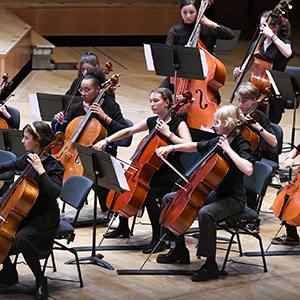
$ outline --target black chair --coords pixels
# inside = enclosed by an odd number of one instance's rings
[[[300,75],[300,67],[291,66],[287,66],[285,70],[285,72],[297,75]],[[287,109],[294,109],[294,99],[283,99],[285,100],[285,104],[284,108]],[[300,97],[297,97],[296,106],[297,109],[299,107]]]
[[[73,221],[72,225],[65,221],[66,220],[61,220],[56,234],[54,239],[54,243],[51,254],[52,261],[53,271],[56,272],[56,266],[54,257],[53,250],[63,250],[71,252],[75,257],[77,268],[80,285],[80,287],[83,287],[83,282],[80,267],[77,251],[73,247],[68,247],[58,241],[59,240],[66,240],[67,245],[75,239],[74,227],[79,215],[79,213],[84,204],[93,184],[91,180],[83,176],[73,175],[67,179],[64,183],[61,191],[60,198],[63,202],[71,206],[77,210]],[[44,266],[44,272],[47,265],[48,259],[47,257]]]
[[[114,142],[115,147],[116,146],[129,147],[131,144],[132,140],[132,136],[131,136],[124,138],[120,140]],[[126,123],[127,123],[128,127],[132,127],[133,126],[133,122],[131,120],[127,119],[125,119]]]
[[[264,157],[264,152],[268,154],[270,154],[278,158],[278,157],[282,152],[283,136],[283,132],[282,128],[278,125],[274,123],[271,123],[272,128],[275,134],[277,141],[277,145],[274,147],[269,144],[263,139],[261,139],[261,148],[263,151],[263,156],[261,159],[261,161],[271,166],[272,168],[272,174],[275,174],[278,169],[279,169],[279,165],[277,161],[274,161],[268,158]]]
[[[244,181],[244,187],[248,190],[252,192],[257,194],[257,203],[256,212],[259,214],[264,196],[265,196],[268,184],[272,174],[273,170],[271,166],[261,161],[257,161],[254,166],[254,168],[253,172],[251,176],[246,176],[245,174]]]
[[[0,175],[0,181],[3,181],[4,183],[2,188],[0,191],[0,196],[4,195],[3,194],[9,187],[13,182],[14,180],[14,175],[15,175],[14,171],[8,171],[1,174]],[[9,161],[10,160],[14,160],[16,159],[16,155],[10,151],[0,150],[0,163],[3,162]]]
[[[19,129],[20,125],[20,114],[19,110],[13,107],[7,106],[7,109],[11,116],[16,122],[16,128],[14,129]]]
[[[223,264],[222,272],[224,272],[231,248],[235,235],[237,238],[237,242],[240,256],[243,256],[242,246],[241,245],[240,234],[250,235],[258,239],[263,263],[264,271],[267,272],[267,268],[264,253],[264,251],[261,238],[259,234],[259,228],[260,220],[258,215],[263,199],[265,195],[269,180],[271,176],[272,172],[272,167],[260,161],[256,161],[253,172],[251,176],[245,176],[244,181],[244,187],[249,190],[252,191],[258,195],[258,200],[257,211],[255,211],[249,207],[245,207],[244,211],[238,214],[229,217],[219,222],[218,223],[219,227],[231,234],[231,236]]]

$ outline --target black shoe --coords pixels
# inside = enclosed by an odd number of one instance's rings
[[[219,272],[217,263],[215,263],[211,265],[205,264],[197,271],[192,275],[191,280],[195,282],[207,281],[211,279],[216,278],[219,276]]]
[[[167,254],[161,254],[157,256],[157,260],[156,258],[157,263],[164,263],[166,264],[178,262],[181,264],[190,264],[190,258],[189,251],[187,248],[183,248],[175,247],[176,248],[172,248]]]
[[[144,249],[143,249],[142,253],[146,254],[150,254],[152,252],[155,247],[156,247],[156,248],[154,252],[152,253],[156,253],[164,251],[166,248],[166,243],[163,241],[160,242],[157,247],[156,246],[158,242],[157,240],[156,242],[152,242]]]
[[[124,230],[122,229],[116,228],[116,229],[110,232],[105,233],[104,236],[106,238],[129,238],[130,231],[129,230],[129,229]]]
[[[37,291],[35,297],[35,299],[40,300],[47,300],[48,298],[48,291],[47,278],[45,277],[35,283],[37,284]]]
[[[285,233],[284,235],[274,238],[271,239],[271,243],[273,244],[280,245],[299,245],[299,237],[295,238],[288,237]]]
[[[19,282],[18,275],[15,265],[11,265],[8,267],[6,267],[0,271],[0,287],[5,288],[9,287],[10,286]]]

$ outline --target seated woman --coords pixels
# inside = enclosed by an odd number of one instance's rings
[[[36,299],[48,299],[48,294],[47,279],[43,274],[40,264],[39,258],[44,258],[49,255],[52,248],[53,240],[60,221],[60,216],[58,204],[56,199],[60,194],[64,169],[61,163],[54,158],[50,153],[46,153],[40,157],[38,154],[40,150],[54,140],[54,135],[49,125],[41,121],[37,121],[26,125],[23,129],[23,135],[22,142],[27,153],[20,157],[14,161],[8,161],[0,164],[0,173],[10,170],[23,171],[29,163],[33,168],[29,171],[28,176],[37,182],[38,188],[38,195],[35,203],[29,213],[22,221],[17,230],[16,235],[8,255],[3,262],[3,267],[0,273],[0,283],[1,287],[11,286],[19,281],[16,266],[10,261],[10,255],[21,253],[36,279],[37,290],[36,291]]]
[[[106,147],[108,143],[127,137],[139,132],[150,131],[156,127],[157,131],[161,134],[168,143],[181,143],[191,141],[189,131],[185,122],[174,115],[169,115],[165,120],[161,120],[166,114],[173,103],[172,98],[172,93],[169,89],[163,88],[158,88],[151,91],[149,99],[151,109],[156,116],[150,117],[131,127],[119,131],[94,145],[95,150],[100,150]],[[152,228],[152,238],[151,242],[143,251],[143,253],[150,253],[158,242],[160,233],[159,217],[160,211],[157,200],[162,198],[164,194],[171,190],[173,185],[177,179],[177,174],[170,172],[170,167],[164,164],[154,174],[150,182],[150,189],[147,194],[145,202]],[[107,238],[114,238],[121,237],[125,238],[129,237],[128,218],[120,217],[120,222],[118,228],[104,236]],[[180,159],[178,154],[168,156],[168,160],[179,169],[182,170]],[[156,252],[165,249],[163,244],[156,248]]]

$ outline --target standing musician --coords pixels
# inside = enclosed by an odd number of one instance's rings
[[[189,39],[195,26],[195,22],[199,11],[200,3],[198,0],[183,0],[180,4],[180,13],[182,18],[182,22],[171,27],[168,33],[166,41],[166,45],[179,45],[183,46],[187,45]],[[220,25],[204,16],[202,16],[201,22],[201,26],[200,39],[207,48],[208,52],[212,54],[217,39],[224,39],[229,40],[234,38],[235,36],[234,32],[230,28]],[[165,87],[169,88],[173,91],[170,81],[169,77],[162,82],[161,87]]]
[[[22,221],[18,229],[10,251],[3,263],[3,267],[0,273],[0,283],[1,287],[6,287],[14,284],[18,282],[18,274],[15,266],[11,261],[9,256],[15,254],[22,253],[25,260],[35,277],[37,286],[36,299],[47,299],[48,295],[47,278],[44,276],[40,265],[39,258],[44,258],[51,252],[54,236],[59,225],[60,217],[58,204],[56,200],[60,193],[64,169],[61,163],[55,159],[48,153],[39,157],[39,151],[54,140],[54,135],[49,125],[41,121],[37,121],[26,125],[23,129],[23,135],[22,142],[27,153],[13,161],[2,162],[0,165],[0,173],[10,170],[23,171],[28,164],[31,164],[33,168],[29,171],[28,176],[37,182],[39,190],[38,196],[34,205],[28,214]]]
[[[237,90],[235,94],[238,103],[238,107],[241,112],[246,118],[257,99],[259,92],[256,86],[249,82],[245,82],[240,85]],[[277,145],[277,140],[268,118],[264,113],[259,110],[255,110],[259,115],[259,119],[257,123],[252,123],[251,126],[254,132],[259,135],[259,137],[264,139],[267,143],[274,147]],[[247,190],[247,206],[256,211],[257,205],[257,198],[256,194],[251,192]],[[261,150],[259,146],[254,152],[253,155],[256,160],[261,160]]]
[[[292,53],[291,42],[287,39],[291,34],[291,28],[288,19],[284,18],[281,14],[277,16],[272,16],[271,22],[269,26],[266,21],[272,11],[266,11],[261,15],[260,20],[260,32],[263,34],[264,38],[259,48],[259,53],[264,56],[273,63],[273,70],[284,71],[288,62],[292,57]],[[281,119],[284,107],[284,102],[271,96],[270,102],[269,100],[270,105],[269,118],[271,122],[278,124]],[[243,68],[236,67],[233,72],[234,76],[239,76],[243,72]]]
[[[226,137],[226,135],[232,128],[244,119],[237,108],[232,105],[227,105],[218,109],[215,114],[214,128],[219,136],[207,141],[193,142],[166,146],[158,148],[156,152],[158,156],[165,156],[174,151],[195,152],[205,152],[213,147],[217,143],[228,160],[229,168],[227,173],[221,183],[208,195],[199,211],[198,217],[199,223],[199,242],[197,250],[197,256],[203,256],[207,258],[203,266],[191,276],[192,281],[206,281],[218,277],[219,273],[218,267],[216,261],[216,221],[220,220],[243,211],[246,203],[246,195],[243,186],[243,174],[250,176],[253,171],[253,165],[255,161],[251,153],[250,143],[239,133],[235,136]],[[190,263],[189,252],[185,244],[184,235],[175,237],[175,248],[172,248],[169,253],[157,255],[157,263],[173,263],[178,261],[181,263]],[[164,205],[174,197],[175,193],[170,193],[163,198]]]
[[[9,126],[12,128],[13,128],[17,129],[18,127],[17,121],[15,120],[9,112],[6,106],[2,104],[4,103],[0,100],[0,119],[3,119],[7,124]]]
[[[131,127],[121,130],[92,146],[97,150],[100,150],[104,148],[112,142],[132,135],[139,132],[149,131],[150,132],[155,126],[157,130],[168,142],[177,144],[191,141],[189,131],[185,122],[174,115],[168,117],[164,120],[161,119],[167,113],[173,102],[172,99],[172,92],[165,88],[158,88],[151,91],[149,98],[151,109],[156,116],[151,117]],[[171,169],[164,163],[154,175],[149,185],[150,187],[145,202],[152,228],[152,239],[150,244],[143,251],[143,253],[150,253],[159,241],[160,231],[159,217],[160,211],[157,201],[157,199],[161,199],[165,193],[171,190],[174,183],[177,179],[177,175],[169,170]],[[106,234],[105,238],[115,238],[120,237],[125,238],[129,238],[129,233],[128,218],[120,217],[120,222],[118,228],[113,231]],[[182,170],[182,166],[179,158],[179,154],[169,155],[168,159],[176,167],[180,170]],[[164,250],[164,242],[156,248],[156,252]]]
[[[297,232],[297,227],[295,226],[289,225],[289,224],[285,222],[286,232],[287,233],[275,238],[270,239],[272,244],[283,245],[298,245],[299,243],[299,236]],[[299,156],[300,152],[300,144],[290,151],[288,155],[285,159],[285,167],[288,168],[292,168],[294,164],[296,158]],[[281,191],[279,189],[278,193]]]
[[[64,132],[70,122],[77,117],[85,115],[90,109],[93,113],[93,117],[95,117],[107,131],[108,135],[110,135],[128,126],[123,117],[120,107],[117,103],[106,96],[97,104],[93,104],[101,90],[101,86],[106,80],[104,72],[99,67],[89,68],[81,83],[81,86],[79,90],[82,96],[83,101],[72,105],[66,116],[64,116],[62,111],[56,114],[52,122],[52,128],[55,132],[60,131]],[[98,191],[97,193],[100,198],[100,203],[102,212],[106,212],[107,210],[105,202],[108,190],[104,188],[98,187]],[[112,144],[105,149],[109,154],[116,156],[117,151],[117,147]]]

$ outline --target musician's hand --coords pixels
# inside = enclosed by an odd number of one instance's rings
[[[92,104],[90,108],[91,112],[96,114],[99,115],[100,118],[104,120],[107,115],[106,114],[101,107],[101,105],[97,103],[93,104]]]
[[[54,120],[60,124],[63,124],[64,119],[64,115],[63,112],[61,112],[57,113],[54,117]]]
[[[222,148],[225,153],[228,153],[231,149],[231,147],[230,146],[227,138],[226,135],[224,135],[220,137],[218,143],[218,145]]]
[[[294,160],[295,161],[293,158],[289,157],[287,157],[284,163],[286,169],[287,168],[292,168],[294,164]]]
[[[34,154],[30,153],[29,155],[28,153],[28,158],[27,160],[31,163],[33,167],[39,175],[43,174],[45,171],[45,170],[42,164],[40,157],[36,154]]]
[[[215,22],[209,19],[205,16],[203,15],[200,21],[201,24],[207,26],[207,27],[216,28],[220,26]]]
[[[269,38],[269,39],[273,36],[274,32],[272,30],[268,25],[266,22],[260,25],[260,34],[261,32],[264,36]]]
[[[159,120],[158,122],[157,120],[156,128],[160,133],[167,137],[171,135],[172,132],[170,131],[169,127],[163,120]]]
[[[7,110],[5,106],[6,105],[1,105],[0,107],[0,111],[3,115],[5,117],[8,119],[12,118],[11,117],[11,116]]]
[[[99,151],[103,149],[107,146],[107,141],[103,139],[104,140],[101,140],[92,146],[93,149],[94,147],[94,149]]]
[[[162,157],[161,156],[165,157],[169,156],[167,155],[174,150],[172,146],[171,145],[167,145],[169,146],[160,147],[156,149],[156,153],[158,157]]]
[[[241,75],[243,71],[240,67],[236,67],[233,71],[233,75],[238,76],[240,76]]]

